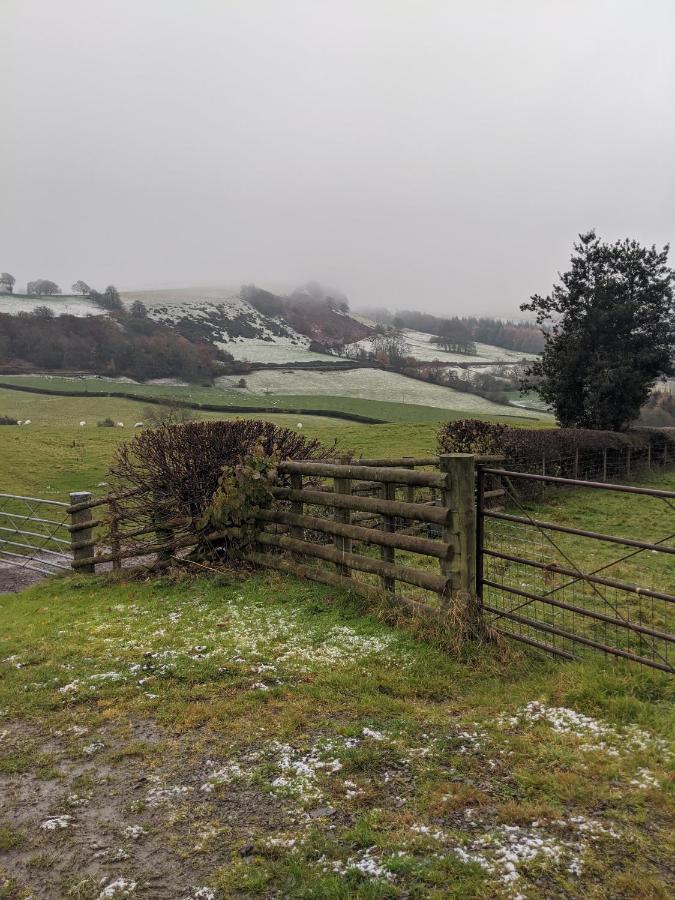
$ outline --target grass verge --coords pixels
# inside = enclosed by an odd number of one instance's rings
[[[668,788],[673,722],[666,676],[601,661],[563,665],[524,654],[503,662],[483,648],[468,666],[368,616],[363,605],[340,592],[290,579],[244,573],[209,579],[183,577],[146,582],[66,577],[0,600],[2,744],[0,846],[4,896],[114,897],[119,896],[231,897],[236,896],[350,897],[672,897],[672,839]]]

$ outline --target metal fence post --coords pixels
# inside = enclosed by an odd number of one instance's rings
[[[76,564],[82,560],[95,556],[95,543],[93,527],[87,523],[93,522],[92,509],[88,507],[84,509],[75,509],[70,512],[71,522],[71,528],[72,568],[87,574],[95,574],[95,564],[91,563],[81,566]],[[69,496],[71,508],[90,501],[92,497],[91,492],[71,492]]]

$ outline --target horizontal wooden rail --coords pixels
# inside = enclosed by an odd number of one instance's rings
[[[453,556],[453,547],[445,542],[411,536],[397,532],[386,532],[376,528],[368,528],[352,524],[336,522],[333,519],[293,513],[282,510],[271,509],[258,511],[257,518],[266,522],[303,528],[328,534],[349,537],[354,540],[377,546],[386,546],[418,554],[446,560]]]
[[[307,503],[307,504],[365,511],[442,525],[447,523],[451,518],[451,512],[446,508],[422,504],[337,494],[329,494],[311,490],[296,490],[288,488],[273,488],[272,493],[275,498]]]
[[[296,472],[300,474],[330,477],[370,480],[370,481],[427,487],[446,488],[449,480],[445,474],[438,473],[418,472],[412,469],[393,467],[372,467],[355,464],[328,464],[320,462],[312,462],[298,461],[296,462],[284,462],[279,465],[279,471],[286,473]]]
[[[72,567],[77,569],[81,567],[112,562],[119,559],[139,558],[143,556],[151,555],[165,551],[174,551],[178,549],[196,545],[198,542],[198,536],[187,536],[182,538],[178,538],[172,541],[152,544],[142,547],[123,550],[118,553],[108,553],[97,556],[92,556],[72,561]]]
[[[424,457],[410,457],[388,458],[365,458],[357,460],[359,465],[371,467],[378,467],[425,466],[437,466],[439,461],[439,456],[428,456]]]
[[[427,571],[393,563],[389,563],[359,554],[341,551],[330,546],[310,543],[283,535],[277,535],[262,531],[255,537],[259,544],[285,549],[300,554],[314,557],[335,563],[343,564],[352,569],[393,579],[441,594],[446,592],[449,580],[446,576],[438,575]]]
[[[442,620],[446,618],[444,611],[439,607],[435,607],[425,603],[396,595],[387,594],[380,588],[355,579],[342,576],[328,570],[288,560],[278,555],[259,552],[250,552],[244,555],[247,561],[266,568],[270,568],[302,578],[307,578],[331,586],[355,593],[368,599],[375,600],[386,598],[387,602],[399,605],[420,616]]]
[[[141,488],[128,491],[117,494],[110,494],[97,498],[93,498],[90,500],[68,505],[64,504],[67,508],[67,512],[71,514],[105,505],[122,499],[127,499],[145,493]]]

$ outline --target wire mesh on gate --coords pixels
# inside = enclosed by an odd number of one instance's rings
[[[608,485],[596,490],[593,498],[573,494],[576,505],[569,503],[571,490],[583,490],[583,485],[570,479],[552,495],[548,487],[545,503],[537,503],[531,496],[525,501],[518,491],[519,479],[532,479],[521,472],[498,477],[505,492],[503,510],[478,509],[481,515],[480,581],[485,612],[493,625],[528,643],[541,644],[546,649],[567,657],[599,651],[637,661],[673,673],[672,645],[675,640],[675,598],[672,594],[675,529],[675,492],[640,489],[640,494],[631,494],[631,505],[637,509],[644,503],[658,504],[667,511],[665,533],[657,515],[644,513],[639,521],[653,521],[652,533],[630,534],[630,523],[625,521],[618,526],[627,533],[616,535],[601,534],[568,522],[570,512],[587,516],[595,509],[596,516],[606,513],[596,494],[618,489],[629,492],[630,488]]]
[[[50,576],[61,570],[70,570],[71,562],[68,504],[59,501],[0,493],[0,568],[23,568]]]

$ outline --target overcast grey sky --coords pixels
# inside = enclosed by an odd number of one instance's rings
[[[513,314],[529,293],[546,291],[567,260],[575,234],[593,225],[609,239],[629,235],[657,245],[673,239],[675,210],[675,0],[184,0],[1,0],[0,87],[3,111],[0,142],[0,269],[12,272],[21,286],[34,277],[52,278],[67,287],[79,277],[101,288],[111,281],[124,289],[243,283],[290,287],[311,278],[341,287],[354,303],[416,308],[437,312]]]

